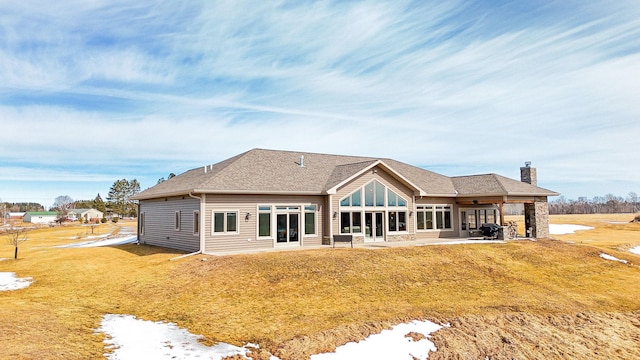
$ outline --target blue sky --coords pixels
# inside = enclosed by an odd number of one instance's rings
[[[529,160],[538,168],[539,185],[559,192],[568,198],[640,193],[640,6],[637,1],[292,1],[53,1],[0,1],[0,200],[12,202],[31,201],[50,206],[58,195],[90,200],[100,193],[104,199],[115,179],[138,179],[144,189],[155,184],[160,177],[219,161],[253,148],[389,157],[451,176],[492,172],[519,179],[519,167]]]

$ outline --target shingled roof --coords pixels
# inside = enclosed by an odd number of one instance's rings
[[[485,174],[481,175],[459,176],[450,178],[458,192],[458,196],[555,196],[559,195],[558,193],[526,183],[495,174]]]
[[[332,189],[374,166],[384,166],[389,172],[422,196],[445,196],[454,197],[458,193],[480,194],[473,191],[486,191],[494,195],[527,193],[529,195],[558,195],[553,192],[496,175],[484,175],[490,178],[459,177],[452,178],[391,159],[323,154],[301,152],[253,149],[213,165],[193,169],[158,184],[132,197],[137,200],[180,195],[204,193],[249,194],[288,194],[325,195]],[[299,162],[304,158],[304,166]],[[519,186],[513,183],[524,184]]]

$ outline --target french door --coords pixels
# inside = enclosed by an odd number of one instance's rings
[[[384,241],[384,212],[365,212],[365,241],[367,242]]]
[[[276,240],[278,244],[295,244],[299,243],[300,237],[300,213],[281,213],[276,215],[277,229],[277,238]]]

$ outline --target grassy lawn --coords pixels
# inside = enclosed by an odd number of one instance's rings
[[[608,219],[551,219],[555,223],[575,223],[597,227],[592,231],[554,237],[565,241],[516,241],[503,244],[431,246],[379,249],[332,248],[218,257],[199,255],[172,261],[181,252],[155,247],[131,245],[100,248],[56,248],[51,246],[77,241],[77,237],[87,236],[87,228],[73,227],[44,229],[31,232],[30,240],[20,246],[20,260],[0,260],[0,272],[15,272],[20,277],[33,277],[33,284],[25,289],[0,293],[0,358],[79,359],[100,358],[105,351],[102,335],[93,333],[105,313],[130,314],[148,320],[174,322],[193,333],[205,335],[208,343],[222,341],[240,345],[252,341],[283,359],[300,359],[314,353],[333,350],[336,345],[362,338],[389,325],[412,319],[443,321],[460,316],[490,316],[508,313],[545,314],[573,314],[581,312],[635,312],[640,310],[640,257],[624,250],[640,244],[640,224],[611,224]],[[3,242],[0,246],[0,258],[12,258],[13,248]],[[628,264],[604,260],[598,255],[605,250],[616,258],[628,260]],[[101,226],[95,231],[114,232],[116,226],[136,227],[133,223]]]

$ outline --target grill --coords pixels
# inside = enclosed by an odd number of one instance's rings
[[[496,224],[490,223],[485,223],[487,224],[482,224],[482,225],[479,229],[482,233],[484,237],[487,237],[493,239],[497,238],[499,230],[500,227]]]

